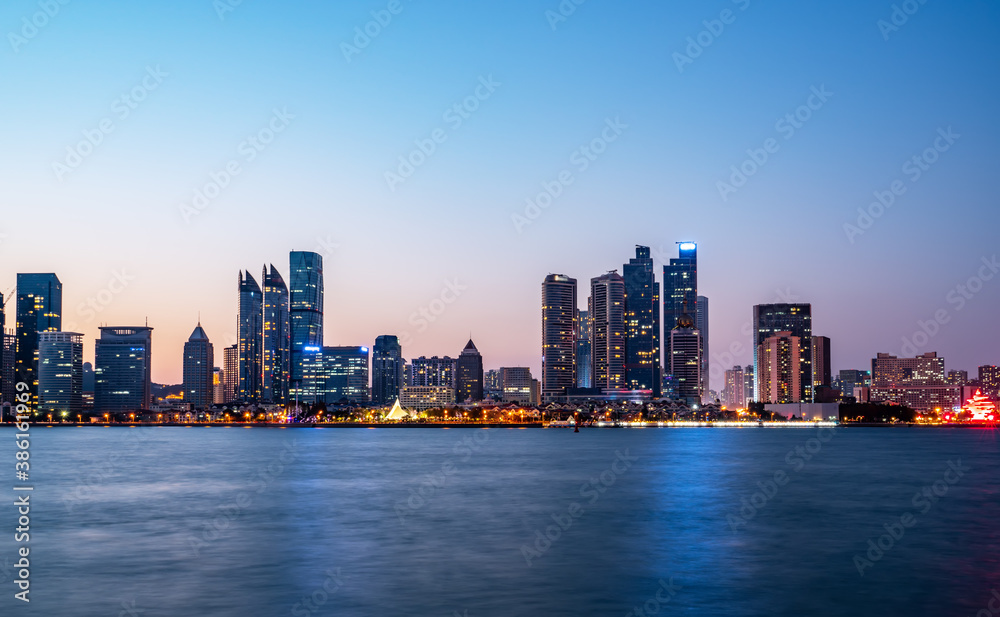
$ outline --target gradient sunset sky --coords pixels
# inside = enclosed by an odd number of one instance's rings
[[[832,338],[833,369],[868,368],[876,352],[896,352],[935,312],[948,318],[917,351],[939,351],[950,370],[1000,363],[1000,278],[982,266],[1000,252],[997,190],[1000,5],[985,1],[911,3],[912,14],[894,13],[893,2],[634,1],[586,0],[562,20],[559,0],[299,2],[180,0],[171,3],[72,1],[45,15],[36,0],[9,0],[1,5],[4,147],[0,156],[0,293],[13,290],[16,272],[57,272],[64,285],[64,324],[87,334],[84,359],[91,361],[99,324],[154,326],[153,380],[180,383],[182,346],[200,317],[221,364],[223,347],[235,341],[238,271],[273,263],[287,280],[289,250],[316,250],[326,257],[326,345],[371,345],[379,334],[409,334],[403,356],[458,355],[471,333],[488,367],[528,365],[540,375],[540,283],[549,272],[578,278],[584,308],[591,278],[627,263],[637,243],[653,247],[658,273],[683,239],[699,242],[700,294],[710,297],[713,365],[751,364],[749,325],[753,304],[787,299],[813,303],[814,333]],[[242,170],[203,211],[185,218],[180,208],[233,160]],[[573,179],[541,214],[519,229],[511,219],[564,171]],[[739,190],[722,196],[718,184],[768,141],[777,148]],[[433,134],[442,141],[409,178],[390,187],[385,174]],[[894,180],[906,190],[860,234],[844,231]],[[439,297],[449,282],[467,288],[423,333],[411,317]],[[252,161],[241,144],[270,124],[276,109],[295,116]],[[53,168],[103,123],[114,129],[70,172]],[[578,150],[603,134],[617,137],[583,169]],[[811,101],[814,107],[794,131],[778,121]],[[911,158],[942,145],[916,179]],[[468,118],[446,113],[479,90]],[[110,300],[99,313],[85,310],[88,298]],[[134,89],[145,98],[132,108],[120,98]],[[116,294],[108,286],[118,273],[131,280]],[[959,296],[971,277],[979,291]],[[732,358],[718,354],[740,344]]]

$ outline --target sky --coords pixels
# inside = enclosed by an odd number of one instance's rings
[[[591,278],[623,266],[639,244],[652,247],[659,275],[681,240],[699,243],[699,293],[709,297],[712,388],[721,387],[721,369],[752,362],[748,324],[757,302],[811,302],[815,334],[832,338],[833,369],[869,368],[874,354],[940,352],[950,370],[1000,363],[997,170],[1000,5],[986,1],[839,2],[524,0],[502,2],[180,0],[160,3],[9,0],[0,5],[3,147],[0,154],[0,292],[9,295],[18,272],[56,272],[64,284],[64,328],[83,332],[89,362],[100,324],[153,326],[153,380],[180,383],[182,346],[200,318],[221,361],[223,347],[235,341],[238,273],[273,263],[287,279],[289,250],[313,250],[325,255],[325,344],[370,346],[380,333],[404,337],[404,357],[459,354],[471,333],[489,368],[526,365],[540,375],[540,286],[549,272],[577,277],[584,308]]]

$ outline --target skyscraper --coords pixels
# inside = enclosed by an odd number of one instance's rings
[[[710,355],[709,342],[709,301],[707,297],[698,295],[697,299],[696,314],[694,315],[696,327],[701,333],[702,344],[701,355],[702,360],[701,373],[702,382],[701,386],[703,398],[708,396],[710,389],[710,372],[709,361]]]
[[[592,357],[593,387],[605,390],[617,390],[625,388],[625,281],[616,271],[612,271],[591,280],[590,312],[593,323]]]
[[[322,347],[320,350],[303,354],[303,391],[302,400],[306,402],[323,403],[328,406],[335,405],[345,400],[350,403],[363,404],[369,402],[369,349],[365,347]]]
[[[95,411],[102,413],[130,412],[149,408],[152,402],[151,361],[151,327],[100,327],[100,338],[96,341],[95,362]]]
[[[625,388],[632,390],[649,390],[654,398],[659,398],[661,389],[660,330],[660,286],[656,280],[649,247],[636,246],[636,256],[623,266],[625,292]]]
[[[69,419],[82,410],[83,402],[83,335],[78,333],[48,331],[39,333],[38,389],[39,401],[38,411],[42,414],[52,414],[52,419],[57,421],[63,417]]]
[[[791,336],[797,337],[800,348],[797,353],[801,374],[795,381],[799,390],[790,394],[791,398],[786,402],[812,402],[812,328],[810,304],[792,304],[783,303],[755,305],[753,309],[753,342],[756,383],[754,401],[775,402],[761,399],[764,383],[757,353],[764,340],[780,332],[789,332]]]
[[[529,367],[504,367],[500,369],[502,387],[502,401],[509,402],[528,405],[532,402],[532,389],[534,380],[531,374]]]
[[[992,365],[983,365],[978,368],[978,378],[981,388],[982,394],[995,400],[1000,398],[1000,367]]]
[[[576,375],[577,368],[575,360],[576,346],[577,280],[560,274],[549,274],[542,283],[542,397],[546,402],[565,395],[567,389],[575,387],[577,382]]]
[[[0,368],[0,376],[2,391],[2,396],[0,396],[0,402],[7,402],[11,403],[15,402],[16,388],[15,370],[16,354],[16,337],[14,330],[0,331]]]
[[[422,356],[412,360],[409,366],[410,375],[408,379],[408,384],[417,387],[446,387],[456,391],[456,360],[448,356],[442,358],[437,356],[429,358]]]
[[[17,342],[15,362],[15,381],[27,383],[31,394],[32,409],[36,407],[38,402],[37,393],[38,333],[49,331],[60,331],[62,327],[62,285],[57,276],[51,272],[41,274],[17,274],[17,315],[16,330]]]
[[[214,403],[214,383],[213,379],[214,361],[214,348],[206,333],[199,322],[184,346],[183,353],[183,398],[185,402],[191,403],[196,410],[206,410]]]
[[[755,385],[754,367],[751,365],[746,365],[744,368],[744,382],[745,386],[744,393],[744,403],[747,404],[754,399]]]
[[[239,350],[238,343],[223,349],[223,402],[228,403],[238,400],[239,380]]]
[[[670,359],[670,373],[676,381],[676,397],[685,400],[689,405],[700,404],[702,399],[701,386],[701,353],[702,345],[700,332],[696,327],[694,319],[686,313],[682,313],[678,318],[676,324],[669,334],[671,354]]]
[[[799,397],[803,389],[802,379],[811,378],[811,373],[806,373],[802,370],[801,353],[803,346],[799,337],[795,336],[789,331],[775,333],[761,341],[756,354],[758,362],[756,372],[759,401],[769,403],[806,402]]]
[[[812,381],[814,388],[823,387],[832,387],[832,382],[831,355],[830,338],[823,336],[812,336]]]
[[[484,370],[482,357],[471,338],[456,361],[456,401],[461,402],[477,402],[483,400],[483,388]]]
[[[723,401],[726,406],[730,408],[744,408],[746,405],[745,392],[746,394],[746,378],[742,366],[736,366],[725,371],[725,386],[723,396]]]
[[[391,405],[399,398],[403,383],[403,375],[404,363],[401,346],[396,335],[383,335],[376,338],[372,354],[372,403],[378,405]]]
[[[324,284],[322,256],[313,252],[291,251],[290,256],[290,288],[291,362],[290,380],[292,389],[296,388],[298,383],[302,378],[302,365],[307,348],[319,348],[323,346]]]
[[[237,398],[245,402],[259,402],[261,398],[262,358],[261,354],[263,305],[261,289],[250,273],[240,271],[239,280],[238,343],[239,347],[238,386]]]
[[[576,352],[575,356],[576,366],[576,388],[592,388],[592,339],[593,325],[589,311],[578,311],[576,334]]]
[[[272,264],[269,273],[266,266],[262,274],[262,329],[261,362],[262,367],[261,390],[261,398],[264,402],[283,403],[287,400],[289,388],[289,376],[291,360],[290,345],[291,345],[288,289],[281,276]]]
[[[671,258],[663,269],[663,301],[664,309],[663,322],[664,336],[666,344],[664,350],[665,366],[669,365],[669,359],[671,355],[667,333],[675,327],[680,316],[686,313],[697,317],[698,309],[697,248],[697,244],[692,242],[679,242],[678,247],[678,258]]]

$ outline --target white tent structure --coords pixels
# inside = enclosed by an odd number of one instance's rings
[[[411,414],[402,407],[398,398],[397,398],[391,410],[384,419],[387,420],[403,420],[409,417]]]

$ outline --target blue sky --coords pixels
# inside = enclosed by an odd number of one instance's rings
[[[562,21],[551,20],[560,2],[518,0],[502,3],[387,1],[338,3],[245,1],[220,14],[221,1],[53,3],[44,19],[38,2],[11,0],[0,7],[5,142],[0,167],[3,207],[0,223],[0,292],[13,288],[16,272],[56,271],[64,282],[66,322],[87,334],[86,355],[91,356],[98,325],[150,322],[155,329],[154,381],[179,382],[181,347],[200,316],[219,354],[235,329],[237,271],[274,263],[287,276],[289,250],[318,250],[326,255],[327,344],[370,344],[379,333],[409,334],[405,356],[458,354],[471,331],[489,367],[540,364],[540,282],[551,271],[586,281],[626,262],[640,243],[669,258],[677,240],[699,241],[701,292],[711,298],[711,343],[714,353],[742,344],[732,361],[750,363],[749,338],[742,334],[753,304],[790,296],[813,304],[815,332],[832,337],[834,369],[867,367],[876,352],[900,352],[904,341],[942,309],[948,319],[918,351],[938,351],[959,370],[1000,361],[1000,330],[995,325],[1000,276],[986,281],[961,304],[949,300],[998,250],[994,171],[1000,162],[996,113],[1000,9],[994,2],[926,2],[890,32],[893,2],[584,2]],[[843,229],[896,180],[906,191],[859,235]],[[565,171],[573,179],[541,214],[520,227],[511,219]],[[739,189],[721,198],[719,186],[770,138],[777,147]],[[180,208],[232,163],[240,170],[204,209],[185,217]],[[391,187],[385,175],[434,134],[441,140],[409,177]],[[903,167],[950,128],[956,136],[916,180]],[[466,288],[424,331],[415,317],[450,285]],[[600,138],[608,122],[626,127],[582,170],[579,149]],[[114,127],[74,169],[68,152],[102,127]],[[249,160],[247,139],[269,129],[278,109],[281,130]],[[809,116],[792,135],[775,123],[795,111]],[[377,34],[354,53],[344,51],[366,27]],[[832,94],[805,113],[814,87]],[[460,126],[445,112],[469,101]],[[676,54],[698,54],[679,71]],[[128,285],[108,285],[123,270]]]

